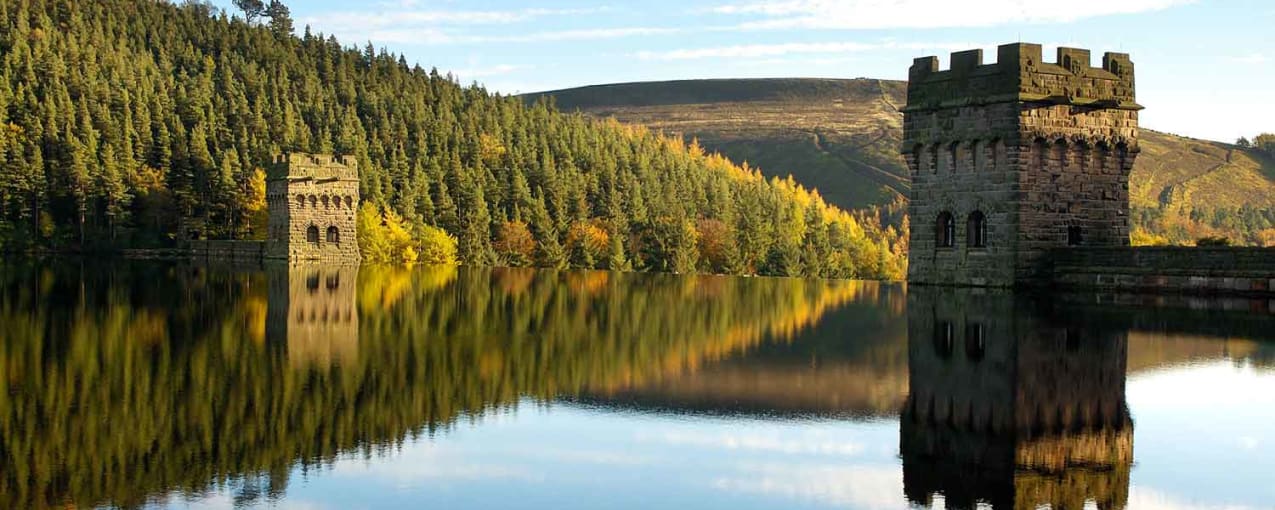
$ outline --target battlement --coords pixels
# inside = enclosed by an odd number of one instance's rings
[[[904,111],[929,111],[950,108],[1012,102],[1030,102],[1083,106],[1106,109],[1139,110],[1143,108],[1135,102],[1134,83],[1134,66],[1128,54],[1109,52],[1104,54],[1101,67],[1091,67],[1090,50],[1059,47],[1054,63],[1044,62],[1041,44],[1015,43],[998,46],[996,63],[984,63],[982,49],[953,52],[950,57],[950,69],[940,70],[937,56],[916,58],[909,70],[908,101]]]
[[[286,179],[295,180],[309,178],[319,180],[358,180],[357,161],[352,156],[337,156],[322,154],[294,153],[285,153],[275,156],[267,172],[267,178],[271,180],[281,180]]]

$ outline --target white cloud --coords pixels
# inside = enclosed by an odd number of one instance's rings
[[[1265,54],[1255,52],[1240,56],[1229,57],[1228,60],[1236,63],[1249,64],[1259,64],[1267,62],[1269,59]]]
[[[505,75],[516,71],[528,69],[531,66],[504,64],[487,67],[474,67],[452,70],[451,73],[462,80],[467,80],[486,77]]]
[[[570,16],[592,14],[607,11],[606,7],[570,9],[543,9],[537,8],[517,10],[415,10],[410,8],[390,9],[375,13],[352,11],[329,12],[300,19],[303,23],[326,27],[376,28],[397,27],[416,25],[483,25],[519,23],[545,17]]]
[[[636,36],[663,35],[678,33],[683,30],[674,28],[646,27],[618,27],[616,28],[584,29],[540,32],[521,35],[477,37],[468,39],[472,42],[530,42],[576,40],[588,40],[607,39]]]
[[[963,1],[935,0],[790,0],[786,1],[767,1],[719,5],[708,10],[715,14],[759,18],[737,24],[736,29],[870,29],[903,28],[982,27],[1015,23],[1062,23],[1102,16],[1156,11],[1191,2],[1195,0],[1074,0],[1066,2],[1047,0],[967,0]]]
[[[971,43],[899,43],[893,42],[873,43],[851,42],[820,42],[818,43],[789,43],[738,45],[698,48],[685,48],[659,52],[645,51],[635,53],[631,56],[644,60],[670,61],[715,58],[752,58],[775,57],[793,54],[814,54],[847,53],[894,49],[929,50],[959,50],[982,47],[986,45]]]
[[[532,8],[517,10],[416,10],[414,0],[403,0],[396,3],[383,4],[380,12],[332,11],[301,18],[300,22],[316,31],[335,35],[345,41],[372,41],[378,43],[417,44],[463,44],[493,42],[524,42],[596,39],[674,32],[673,28],[628,27],[550,31],[493,36],[467,34],[466,27],[499,26],[533,22],[543,18],[581,16],[611,11],[610,7],[599,7],[556,9]]]

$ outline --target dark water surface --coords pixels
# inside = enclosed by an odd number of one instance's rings
[[[861,282],[442,268],[407,270],[385,268],[233,270],[160,263],[86,263],[0,266],[0,508],[94,507],[449,508],[942,508],[1275,509],[1275,317],[1271,302],[1125,298],[1084,295],[1024,296]]]

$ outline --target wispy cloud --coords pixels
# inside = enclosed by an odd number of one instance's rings
[[[593,14],[608,11],[609,7],[594,7],[590,8],[556,9],[531,8],[518,10],[418,10],[410,8],[387,9],[379,12],[346,11],[332,12],[301,18],[303,23],[333,27],[382,28],[427,25],[477,25],[510,24],[531,21],[537,18]]]
[[[982,47],[986,45],[970,43],[905,43],[891,42],[871,43],[844,41],[838,42],[758,44],[675,49],[666,51],[642,51],[630,55],[643,60],[668,61],[721,58],[754,58],[777,57],[795,54],[816,54],[849,53],[893,49],[932,50],[958,50]]]
[[[1259,64],[1264,63],[1270,60],[1268,56],[1264,54],[1255,52],[1239,56],[1228,57],[1228,60],[1236,63],[1249,64]]]
[[[682,29],[655,27],[618,27],[614,28],[583,29],[539,32],[520,35],[473,37],[464,40],[470,42],[529,42],[608,39],[637,36],[664,35],[682,32]]]
[[[368,40],[379,43],[441,45],[453,44],[518,43],[613,39],[627,37],[673,34],[683,32],[684,28],[668,27],[629,26],[532,31],[507,30],[499,35],[470,33],[470,28],[523,24],[550,17],[570,17],[597,14],[611,11],[611,7],[597,7],[565,9],[479,10],[458,11],[391,9],[375,13],[343,12],[330,12],[304,18],[303,22],[318,31],[332,33],[346,40]]]
[[[772,57],[798,53],[839,53],[865,51],[875,48],[875,45],[852,42],[829,42],[825,43],[790,43],[738,45],[680,49],[658,52],[646,51],[638,52],[633,55],[643,60],[687,60],[713,58],[749,58]]]
[[[529,69],[530,66],[520,65],[502,64],[488,67],[476,67],[464,68],[451,71],[452,74],[461,79],[466,80],[496,76],[505,75],[518,71]]]
[[[707,10],[712,13],[747,18],[734,28],[748,30],[781,29],[858,29],[980,27],[1017,23],[1064,23],[1094,17],[1155,11],[1190,3],[1195,0],[1077,0],[1062,2],[1047,0],[970,0],[958,2],[939,0],[791,0],[787,1],[764,1],[717,5]]]
[[[498,43],[526,43],[614,39],[627,37],[674,34],[683,30],[675,28],[645,27],[625,27],[590,29],[579,29],[500,35],[476,35],[458,34],[434,28],[394,28],[365,31],[348,34],[342,30],[336,33],[344,39],[353,36],[357,40],[368,40],[379,43],[443,45]]]

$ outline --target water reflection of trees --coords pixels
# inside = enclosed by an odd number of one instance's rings
[[[343,453],[372,453],[450,425],[455,419],[530,397],[546,399],[590,388],[611,388],[693,370],[705,363],[753,348],[766,338],[785,339],[864,290],[860,283],[517,270],[428,269],[409,272],[380,268],[271,270],[268,274],[140,263],[105,267],[57,267],[0,271],[0,386],[0,453],[6,466],[0,477],[0,508],[106,505],[138,506],[163,493],[197,494],[217,485],[233,485],[241,502],[280,494],[294,465],[320,465]]]

